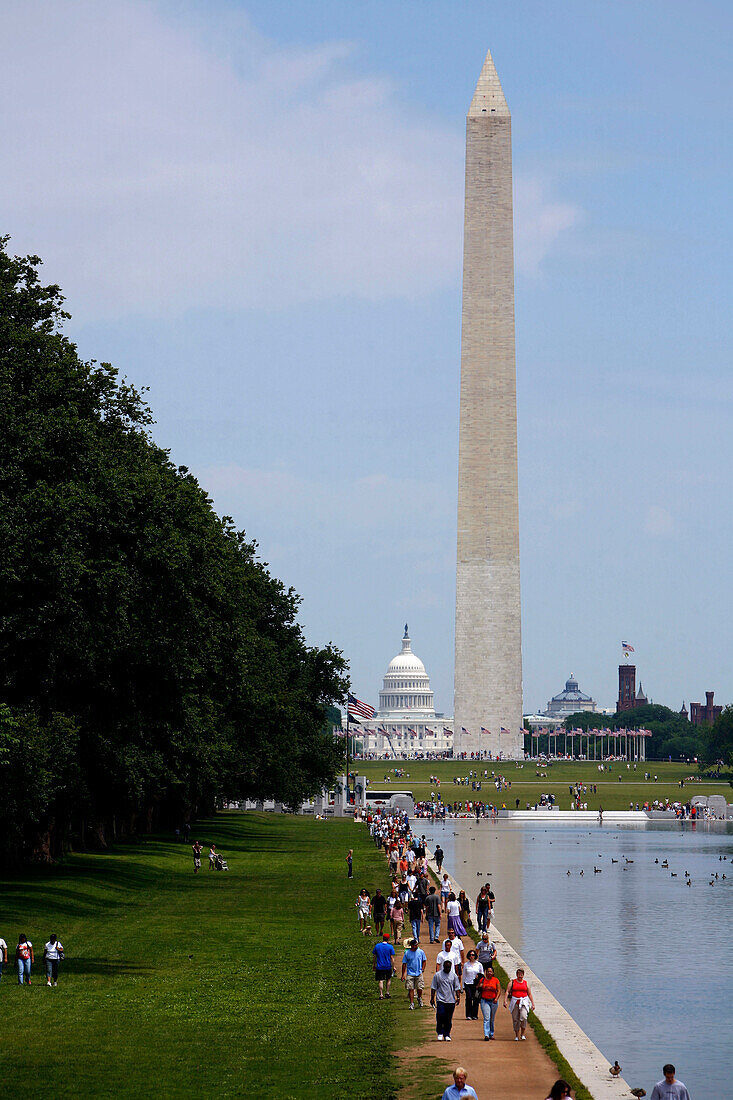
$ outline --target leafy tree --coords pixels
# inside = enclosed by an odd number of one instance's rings
[[[726,706],[711,727],[699,727],[702,731],[702,748],[700,754],[700,770],[708,770],[719,764],[726,770],[733,770],[733,706]]]
[[[51,850],[69,835],[86,844],[212,809],[220,797],[272,797],[294,804],[333,778],[342,752],[325,726],[326,708],[344,696],[347,685],[345,660],[334,647],[308,648],[296,619],[299,599],[257,559],[256,544],[215,513],[210,500],[186,467],[176,467],[150,437],[152,416],[140,393],[120,379],[112,365],[83,362],[61,330],[66,317],[60,288],[40,284],[37,257],[12,258],[0,246],[0,545],[0,698],[39,745],[50,729],[68,745],[79,771],[75,802],[53,818]],[[29,803],[16,819],[25,836],[36,835],[43,814]],[[9,803],[0,785],[0,820]],[[59,800],[48,790],[41,800],[49,807]]]

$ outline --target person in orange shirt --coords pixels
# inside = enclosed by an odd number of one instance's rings
[[[499,1000],[502,990],[498,978],[494,975],[492,966],[487,966],[484,975],[477,984],[477,989],[480,999],[480,1006],[484,1022],[484,1041],[494,1040],[494,1022]]]

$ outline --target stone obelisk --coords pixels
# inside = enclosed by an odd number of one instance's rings
[[[488,52],[467,117],[460,408],[454,720],[454,751],[510,756],[522,755],[522,696],[514,296],[511,117],[490,53]]]

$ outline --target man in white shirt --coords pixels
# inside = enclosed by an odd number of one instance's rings
[[[655,1084],[651,1096],[651,1100],[690,1100],[690,1095],[686,1087],[682,1082],[677,1080],[675,1076],[676,1071],[674,1065],[670,1064],[666,1064],[663,1068],[664,1078]]]
[[[0,981],[2,980],[3,966],[8,960],[8,950],[6,941],[0,937]]]
[[[55,934],[51,934],[44,948],[44,957],[47,979],[47,986],[58,986],[58,968],[59,960],[64,957],[64,950],[62,945]]]
[[[462,958],[461,951],[455,949],[453,940],[449,937],[444,940],[443,948],[438,954],[436,958],[436,972],[440,972],[444,961],[448,961],[452,964],[449,972],[455,972],[459,978],[462,971]]]
[[[451,946],[452,951],[456,960],[455,967],[457,975],[461,978],[463,965],[465,959],[465,954],[464,945],[460,937],[454,934]]]

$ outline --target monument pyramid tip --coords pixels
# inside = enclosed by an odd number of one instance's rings
[[[469,117],[474,116],[493,113],[499,115],[508,116],[510,113],[490,51],[488,50],[468,113]]]

